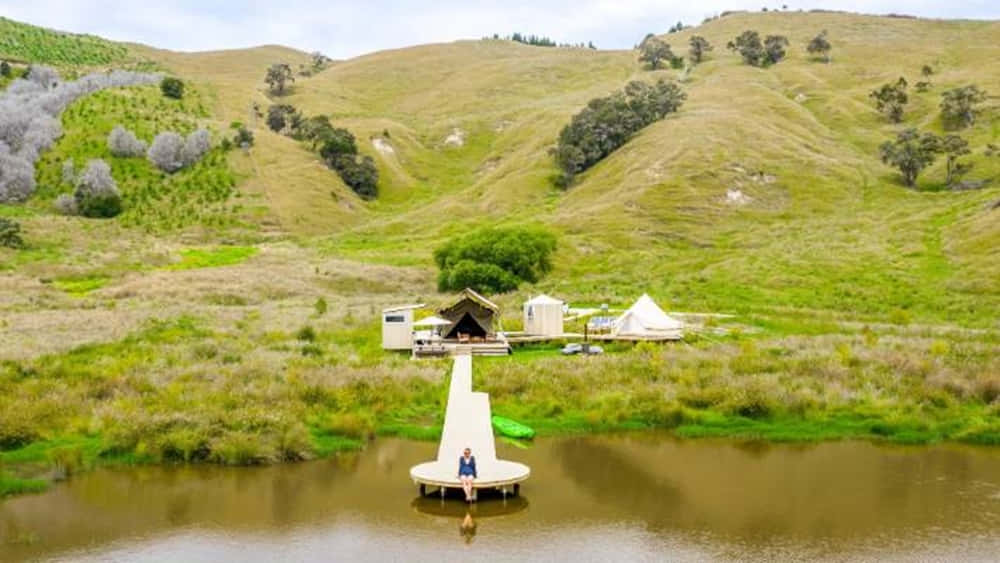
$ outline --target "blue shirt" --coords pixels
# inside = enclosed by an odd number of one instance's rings
[[[475,458],[474,456],[470,456],[467,462],[464,456],[460,456],[459,465],[459,475],[461,476],[470,475],[477,479],[477,474]]]

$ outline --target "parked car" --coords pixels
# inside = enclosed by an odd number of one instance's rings
[[[560,350],[563,355],[575,355],[583,353],[585,347],[580,343],[570,343]],[[603,354],[604,350],[599,346],[591,343],[588,348],[588,355],[596,355]]]

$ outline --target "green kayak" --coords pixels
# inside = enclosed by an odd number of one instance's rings
[[[531,428],[514,420],[499,416],[492,416],[492,425],[501,435],[513,438],[524,439],[532,439],[536,432]]]

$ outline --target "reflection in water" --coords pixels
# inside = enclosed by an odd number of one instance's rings
[[[460,526],[460,533],[466,544],[471,543],[476,535],[477,525],[473,519],[471,513],[466,513],[466,514]]]
[[[0,560],[129,560],[239,561],[313,560],[335,554],[341,560],[436,560],[464,556],[471,541],[477,553],[496,559],[538,560],[737,559],[833,559],[992,560],[1000,548],[1000,450],[956,447],[902,448],[851,442],[798,446],[675,440],[665,436],[646,434],[539,440],[530,448],[498,452],[532,466],[532,476],[521,491],[529,497],[485,498],[473,505],[434,496],[416,498],[407,468],[433,454],[437,444],[380,439],[362,453],[333,460],[266,468],[150,467],[99,470],[73,479],[42,494],[0,501]],[[464,540],[455,542],[456,526]]]
[[[471,514],[477,518],[490,518],[513,515],[524,510],[528,507],[528,500],[522,496],[503,498],[497,495],[493,499],[481,493],[481,501],[470,505],[463,501],[449,500],[442,500],[434,494],[413,499],[411,506],[416,512],[437,517],[460,518],[466,514]]]

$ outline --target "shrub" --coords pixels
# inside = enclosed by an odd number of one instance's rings
[[[435,250],[434,259],[440,270],[438,286],[441,291],[458,290],[468,287],[490,292],[505,292],[514,289],[523,281],[534,283],[551,270],[550,257],[556,246],[555,236],[541,229],[506,228],[502,229],[482,229],[461,238],[456,238]]]
[[[108,147],[112,155],[119,157],[139,157],[145,155],[147,148],[145,142],[137,138],[133,132],[120,125],[116,125],[108,136]]]
[[[789,41],[785,36],[775,35],[768,35],[764,41],[764,53],[765,55],[764,66],[775,64],[784,58],[786,53],[785,47],[789,46]]]
[[[302,327],[295,333],[295,337],[297,340],[310,342],[315,341],[316,337],[316,333],[314,329],[310,326],[307,325]]]
[[[638,60],[643,63],[647,63],[651,69],[655,70],[659,68],[662,63],[671,61],[676,58],[671,49],[670,45],[652,34],[648,34],[639,45],[640,54]]]
[[[62,128],[58,116],[69,104],[86,95],[107,88],[147,84],[159,79],[158,75],[118,71],[94,73],[75,81],[58,83],[58,87],[50,87],[58,81],[58,75],[45,67],[33,66],[27,79],[16,79],[0,95],[0,181],[0,202],[23,201],[33,193],[36,188],[34,166],[41,153],[49,148],[62,134]]]
[[[241,126],[233,137],[232,143],[236,146],[246,149],[254,145],[254,136],[252,132],[244,127]]]
[[[377,195],[378,172],[373,158],[367,155],[360,157],[352,155],[342,155],[333,160],[333,166],[338,172],[342,180],[357,194],[364,199],[374,199]]]
[[[20,224],[10,219],[0,217],[0,247],[19,249],[24,247],[24,242],[20,234],[21,230]]]
[[[155,138],[147,153],[147,158],[160,169],[168,173],[173,173],[187,166],[193,165],[211,148],[209,132],[203,128],[192,132],[185,140],[180,134],[168,131],[158,134]]]
[[[147,155],[148,160],[159,169],[169,173],[175,172],[183,167],[183,159],[181,153],[184,147],[184,139],[177,133],[168,131],[160,133],[156,136],[148,150]]]
[[[265,79],[272,93],[280,94],[284,93],[287,82],[294,82],[294,76],[291,67],[286,63],[277,63],[270,66],[266,74]]]
[[[986,100],[986,92],[980,89],[974,84],[945,91],[942,95],[942,100],[940,105],[942,121],[950,128],[961,128],[970,126],[974,123],[979,111],[977,106]]]
[[[906,91],[908,85],[906,79],[901,77],[894,83],[888,83],[883,85],[879,88],[870,92],[869,97],[874,100],[877,110],[881,113],[883,113],[893,122],[899,123],[902,119],[904,107],[908,102],[908,97]]]
[[[940,149],[940,139],[932,133],[920,134],[915,128],[910,128],[899,133],[895,141],[886,141],[880,147],[880,156],[883,162],[899,169],[903,176],[904,185],[915,186],[916,179],[920,172],[934,161]]]
[[[746,30],[740,35],[727,43],[727,48],[740,54],[746,64],[753,66],[762,66],[765,59],[764,51],[764,47],[758,32],[751,30]]]
[[[56,211],[62,215],[71,216],[77,215],[79,211],[76,198],[70,194],[61,194],[53,201],[53,206]]]
[[[629,82],[624,89],[607,97],[591,100],[584,109],[573,117],[569,125],[565,126],[561,132],[554,153],[556,162],[562,170],[563,177],[557,180],[559,184],[568,186],[575,175],[587,169],[627,142],[635,132],[679,109],[686,96],[675,83],[661,79],[653,85],[639,81]]]
[[[326,162],[335,168],[334,163],[338,157],[345,155],[356,155],[358,151],[354,135],[348,130],[341,128],[333,128],[324,134],[320,148],[320,154]]]
[[[60,77],[57,71],[50,67],[42,65],[31,65],[26,76],[27,80],[47,90],[55,88],[60,83]]]
[[[206,153],[211,149],[211,137],[208,131],[204,129],[198,129],[190,134],[186,139],[183,147],[181,151],[181,160],[185,166],[190,166],[196,163]]]
[[[713,50],[713,47],[708,40],[701,36],[695,35],[690,38],[689,43],[690,44],[689,53],[691,61],[696,64],[702,62],[707,52]]]
[[[164,77],[160,83],[160,89],[164,96],[175,99],[182,99],[184,94],[184,89],[185,87],[183,81],[175,77]]]
[[[314,306],[317,316],[321,316],[325,315],[328,310],[328,305],[326,299],[320,296],[315,303]]]
[[[25,159],[11,153],[7,144],[0,140],[0,202],[17,202],[24,201],[35,191],[36,183],[33,163]]]
[[[6,61],[0,61],[0,76],[6,78],[10,78],[12,75],[12,68],[10,64]]]
[[[833,47],[827,39],[827,31],[824,30],[812,39],[807,46],[807,52],[812,55],[823,58],[824,62],[829,63],[830,59],[829,53]]]
[[[301,120],[301,116],[297,110],[292,106],[288,104],[275,104],[268,107],[266,123],[271,130],[277,132],[282,132],[287,127],[293,127]]]
[[[477,291],[487,293],[504,293],[516,289],[519,284],[517,278],[496,265],[468,260],[462,260],[439,272],[438,287],[439,291],[458,290],[465,288],[471,288]]]
[[[78,213],[86,217],[97,218],[110,218],[122,213],[122,199],[107,163],[99,158],[90,161],[77,180],[74,196]]]

